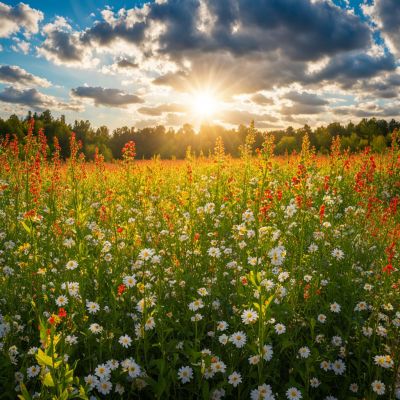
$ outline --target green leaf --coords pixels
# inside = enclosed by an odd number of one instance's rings
[[[26,231],[26,232],[30,234],[31,232],[31,228],[28,227],[24,221],[20,221],[21,223],[21,224]]]
[[[21,389],[22,395],[18,395],[18,398],[21,400],[31,400],[31,397],[24,383],[20,383],[20,387]]]

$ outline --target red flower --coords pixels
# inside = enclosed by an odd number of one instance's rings
[[[320,222],[322,223],[323,217],[324,219],[325,211],[325,206],[326,205],[322,204],[319,211]]]
[[[389,276],[393,270],[394,272],[394,269],[392,265],[393,264],[389,264],[385,266],[382,270],[382,271],[387,273]]]
[[[63,318],[67,316],[67,313],[65,309],[63,308],[59,308],[58,312],[58,316],[61,318]]]
[[[117,230],[118,233],[122,233],[123,232],[123,228],[122,227],[118,227]]]
[[[124,284],[120,284],[118,287],[118,296],[121,296],[124,292],[126,290],[126,286]]]
[[[48,322],[52,325],[54,325],[56,321],[55,320],[54,316],[51,316],[48,320]]]

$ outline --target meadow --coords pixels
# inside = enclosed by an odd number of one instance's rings
[[[300,153],[277,157],[273,155],[274,141],[267,134],[262,147],[252,152],[254,138],[250,133],[236,160],[225,154],[223,142],[218,139],[211,157],[194,157],[189,148],[183,161],[135,161],[135,143],[125,144],[122,161],[107,165],[97,152],[94,162],[85,162],[73,133],[70,140],[70,157],[63,162],[56,142],[51,153],[42,130],[35,136],[31,128],[23,143],[8,137],[0,147],[0,388],[0,399],[93,399],[102,398],[157,399],[400,399],[400,287],[399,264],[400,223],[400,134],[393,132],[391,149],[380,155],[367,151],[352,155],[341,149],[340,139],[336,136],[329,156],[316,155],[306,136]]]

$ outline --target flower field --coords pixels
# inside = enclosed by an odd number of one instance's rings
[[[223,143],[217,140],[213,156],[197,159],[188,152],[185,161],[135,161],[135,143],[126,144],[122,162],[107,165],[98,154],[92,164],[81,158],[79,144],[71,135],[71,157],[65,162],[60,159],[57,142],[49,147],[42,132],[36,137],[30,131],[24,144],[8,139],[0,148],[0,388],[0,399],[70,399],[83,398],[178,399],[400,399],[400,286],[399,263],[400,227],[400,162],[399,137],[394,133],[391,149],[384,155],[363,154],[351,155],[340,151],[340,139],[335,139],[330,156],[316,156],[305,137],[301,154],[275,158],[271,138],[266,135],[263,147],[253,154],[251,134],[242,148],[240,160],[225,155]]]

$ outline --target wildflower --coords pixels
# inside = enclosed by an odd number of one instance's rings
[[[287,399],[292,400],[298,400],[302,398],[302,394],[297,388],[293,387],[291,387],[286,391],[286,395]]]
[[[103,327],[97,323],[92,323],[89,328],[90,331],[95,334],[101,333],[103,331]]]
[[[64,306],[68,304],[68,298],[66,296],[62,295],[60,295],[56,300],[56,304],[59,308],[60,307]]]
[[[242,379],[241,374],[235,371],[233,373],[228,376],[228,383],[232,385],[233,387],[237,387],[241,382],[242,384]]]
[[[87,386],[91,389],[92,389],[97,386],[97,385],[99,381],[97,377],[93,375],[89,375],[85,377],[84,380]]]
[[[275,248],[274,248],[269,251],[268,255],[270,258],[272,266],[273,265],[278,266],[282,265],[284,260],[286,256],[286,251],[284,247],[283,246],[279,246]]]
[[[321,382],[315,377],[314,377],[310,379],[310,385],[312,388],[316,388],[320,386]]]
[[[178,377],[181,381],[184,384],[190,382],[190,381],[193,377],[193,371],[191,367],[187,366],[183,367],[181,367],[178,371]]]
[[[332,253],[331,253],[334,258],[338,260],[342,260],[344,257],[344,253],[341,249],[337,248],[336,248],[332,250]]]
[[[101,394],[106,395],[110,393],[112,389],[112,384],[110,381],[106,380],[100,380],[99,382],[98,380],[96,387],[97,389]]]
[[[78,266],[78,262],[74,260],[71,260],[66,263],[66,269],[69,270],[75,270]]]
[[[280,335],[286,332],[286,329],[285,325],[281,324],[282,323],[277,323],[274,328],[276,333],[279,335]]]
[[[223,373],[226,371],[226,367],[225,363],[219,360],[215,362],[212,362],[211,364],[211,368],[214,373],[220,372]]]
[[[344,362],[340,359],[338,359],[331,364],[331,368],[336,375],[341,375],[345,372],[346,368],[346,366]]]
[[[310,354],[311,353],[309,348],[305,346],[306,347],[301,347],[298,352],[299,352],[300,357],[303,358],[308,358]]]
[[[207,252],[209,256],[215,258],[219,258],[221,254],[221,252],[219,248],[214,247],[210,247]]]
[[[350,392],[357,393],[359,388],[357,384],[356,383],[352,383],[351,385],[350,383],[349,390],[352,391]]]
[[[261,355],[252,355],[254,356],[250,356],[248,359],[250,365],[257,365],[259,362],[261,357],[259,356]]]
[[[322,314],[319,314],[317,318],[320,323],[325,323],[326,319],[326,315]]]
[[[261,399],[270,400],[275,400],[275,398],[272,392],[272,389],[270,385],[262,384],[264,385],[259,385],[257,389],[253,389],[250,394],[251,400],[257,400]]]
[[[59,308],[58,312],[58,316],[60,319],[61,321],[61,319],[66,317],[67,315],[67,313],[65,309],[61,307],[62,308]]]
[[[220,331],[225,331],[228,327],[228,323],[225,321],[219,321],[217,324],[217,330]]]
[[[240,331],[233,333],[230,337],[230,341],[238,348],[242,348],[245,344],[247,340],[246,334],[244,332]]]
[[[250,324],[252,324],[256,322],[258,318],[258,316],[257,312],[252,309],[246,309],[248,310],[244,310],[241,316],[243,323],[247,325]]]
[[[127,363],[126,370],[127,368],[128,374],[131,378],[136,378],[141,375],[141,368],[133,359],[129,359]]]
[[[155,321],[153,317],[151,316],[146,320],[145,325],[144,327],[146,331],[151,330],[155,328]]]
[[[109,367],[105,364],[101,364],[97,366],[95,370],[95,375],[97,375],[100,379],[104,379],[108,377],[110,375],[110,371]]]
[[[264,345],[262,349],[263,357],[264,360],[268,362],[269,361],[272,359],[273,355],[273,350],[272,345]]]
[[[385,390],[386,388],[384,383],[378,380],[375,380],[371,385],[373,391],[379,395],[381,395],[385,394]]]
[[[338,313],[340,313],[341,309],[341,307],[338,303],[334,302],[335,303],[330,304],[330,308],[331,312]]]
[[[132,340],[128,335],[124,335],[119,338],[119,343],[125,348],[127,348],[131,346]]]
[[[203,303],[202,299],[197,299],[189,304],[189,309],[192,311],[196,311],[204,307],[204,303]]]
[[[197,293],[201,296],[207,296],[208,294],[208,293],[207,289],[203,287],[204,288],[199,288],[197,291]]]
[[[37,376],[40,372],[40,366],[38,365],[34,365],[28,368],[27,369],[27,374],[28,378],[32,378]]]
[[[86,303],[86,307],[88,311],[90,314],[94,314],[98,312],[100,308],[99,304],[95,303],[96,302],[87,301]]]
[[[135,287],[134,286],[136,285],[136,281],[135,276],[125,276],[123,279],[123,284],[129,288]]]
[[[374,357],[375,364],[382,367],[382,368],[389,369],[393,367],[394,365],[394,363],[390,355],[378,355]]]

